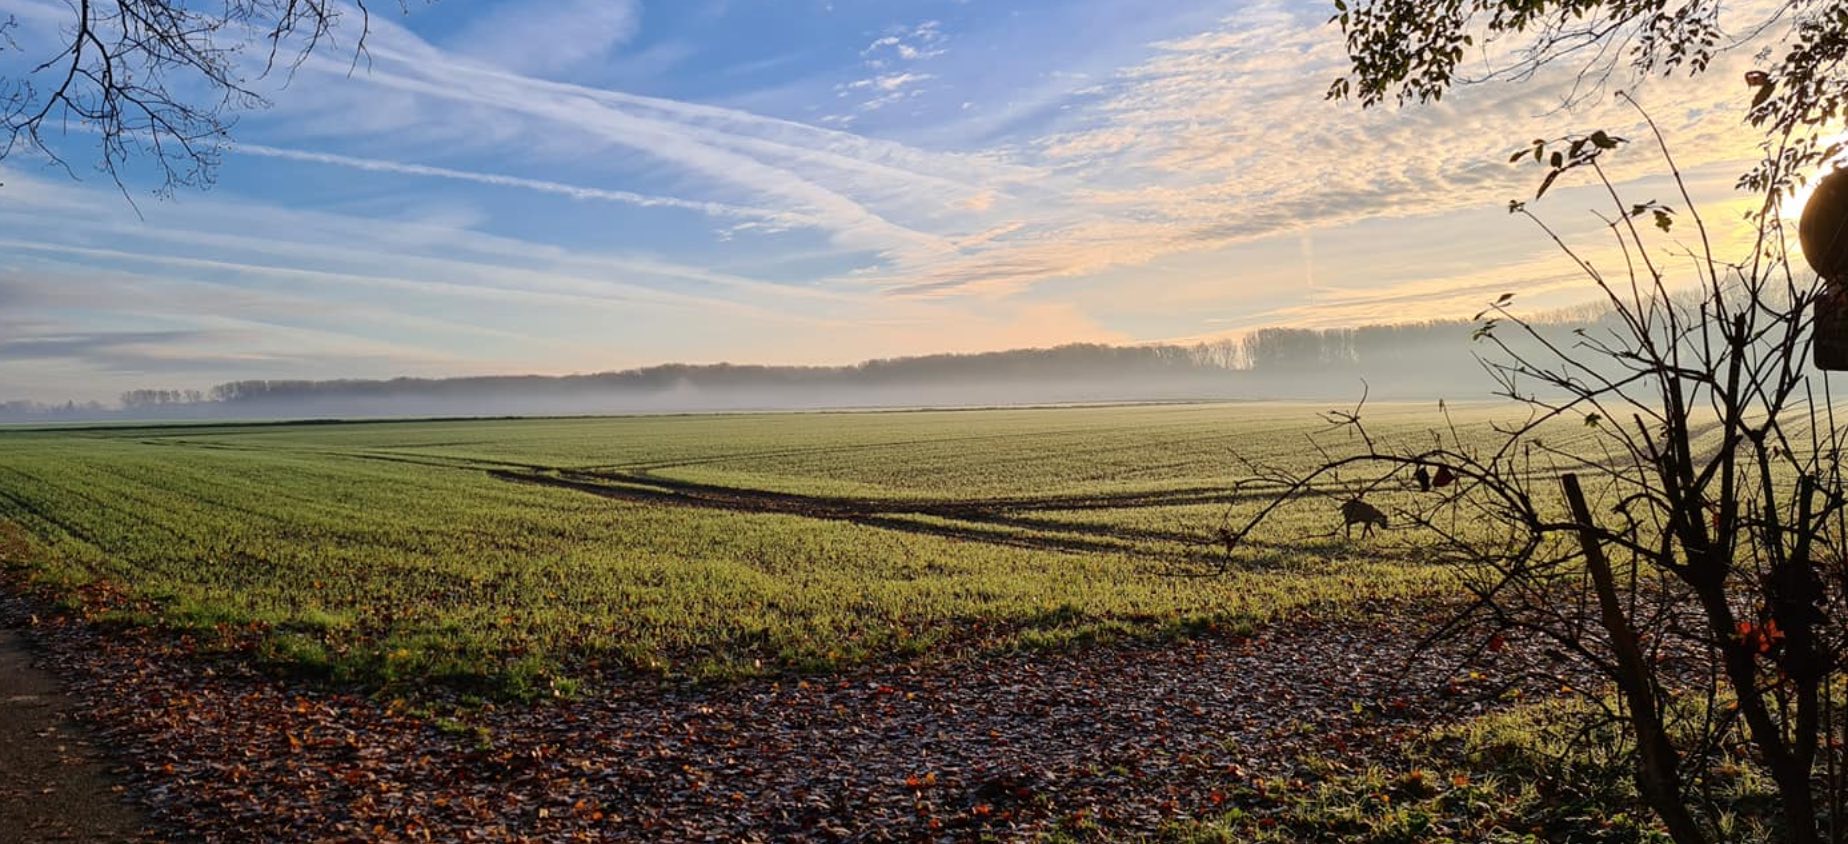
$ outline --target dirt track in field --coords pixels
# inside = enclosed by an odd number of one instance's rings
[[[1220,486],[1118,494],[940,499],[899,499],[810,495],[699,483],[628,471],[546,472],[491,469],[488,474],[504,481],[562,488],[623,501],[843,521],[893,530],[1007,546],[1076,553],[1133,553],[1180,562],[1203,562],[1217,557],[1207,526],[1197,533],[1064,522],[1032,514],[1057,511],[1134,509],[1167,506],[1234,503],[1275,493],[1255,490],[1232,492]],[[1152,550],[1147,544],[1170,546],[1167,550]]]

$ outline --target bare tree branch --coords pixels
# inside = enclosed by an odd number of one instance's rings
[[[94,166],[126,191],[125,168],[145,160],[159,179],[157,193],[210,184],[239,111],[268,105],[255,85],[282,63],[291,73],[314,51],[330,43],[346,6],[336,0],[230,0],[220,5],[200,5],[167,0],[73,0],[70,22],[28,73],[12,78],[0,76],[0,160],[24,151],[40,155],[75,175],[63,147],[53,147],[53,137],[77,135],[93,139]],[[355,7],[361,20],[352,44],[356,59],[362,55],[370,15],[362,2]],[[0,37],[18,29],[11,19],[0,27]],[[6,39],[4,48],[23,53],[18,43]],[[262,55],[251,55],[253,44],[262,46]]]

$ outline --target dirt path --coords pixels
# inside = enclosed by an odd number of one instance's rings
[[[91,842],[138,840],[144,825],[141,818],[128,807],[85,732],[69,719],[72,703],[64,696],[52,676],[33,664],[32,654],[18,632],[0,626],[0,842],[84,841]]]

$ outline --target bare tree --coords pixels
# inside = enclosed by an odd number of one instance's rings
[[[69,169],[64,154],[47,141],[53,133],[76,133],[94,138],[95,166],[122,185],[122,170],[131,160],[146,159],[158,170],[161,191],[209,183],[237,111],[265,104],[254,83],[280,68],[291,70],[332,39],[344,9],[351,9],[360,18],[350,46],[356,59],[362,55],[368,15],[363,1],[350,7],[338,0],[233,0],[204,4],[170,0],[67,0],[70,18],[50,44],[19,44],[16,18],[0,24],[0,51],[18,52],[30,69],[11,78],[0,74],[0,160],[24,151],[38,153]]]
[[[1276,465],[1250,464],[1250,483],[1284,489],[1250,520],[1223,533],[1230,550],[1292,500],[1311,494],[1341,500],[1383,489],[1404,489],[1419,468],[1456,479],[1392,510],[1393,520],[1428,538],[1432,554],[1454,566],[1472,601],[1444,635],[1475,631],[1487,642],[1533,640],[1564,657],[1551,680],[1561,686],[1588,672],[1609,682],[1581,693],[1631,739],[1638,793],[1680,844],[1718,840],[1720,770],[1740,752],[1776,786],[1780,835],[1789,842],[1848,841],[1844,781],[1843,649],[1848,648],[1848,507],[1841,466],[1845,437],[1826,378],[1808,369],[1812,305],[1829,286],[1792,265],[1776,187],[1765,189],[1749,251],[1735,260],[1722,259],[1658,132],[1652,140],[1680,191],[1674,202],[1627,202],[1606,174],[1604,158],[1630,146],[1623,138],[1597,131],[1520,150],[1546,168],[1546,184],[1569,172],[1588,173],[1611,203],[1602,219],[1615,247],[1607,269],[1517,201],[1509,210],[1532,220],[1572,260],[1599,294],[1608,313],[1597,325],[1562,337],[1522,318],[1506,294],[1478,317],[1477,339],[1494,350],[1481,358],[1498,394],[1524,410],[1519,421],[1472,433],[1447,422],[1417,445],[1383,438],[1364,423],[1364,404],[1331,420],[1352,436],[1307,473]],[[1773,151],[1766,174],[1780,184],[1787,161]]]

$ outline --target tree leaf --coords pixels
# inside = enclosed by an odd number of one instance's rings
[[[1547,190],[1563,171],[1556,169],[1549,173],[1545,178],[1536,192],[1535,199],[1537,200],[1542,197]]]

